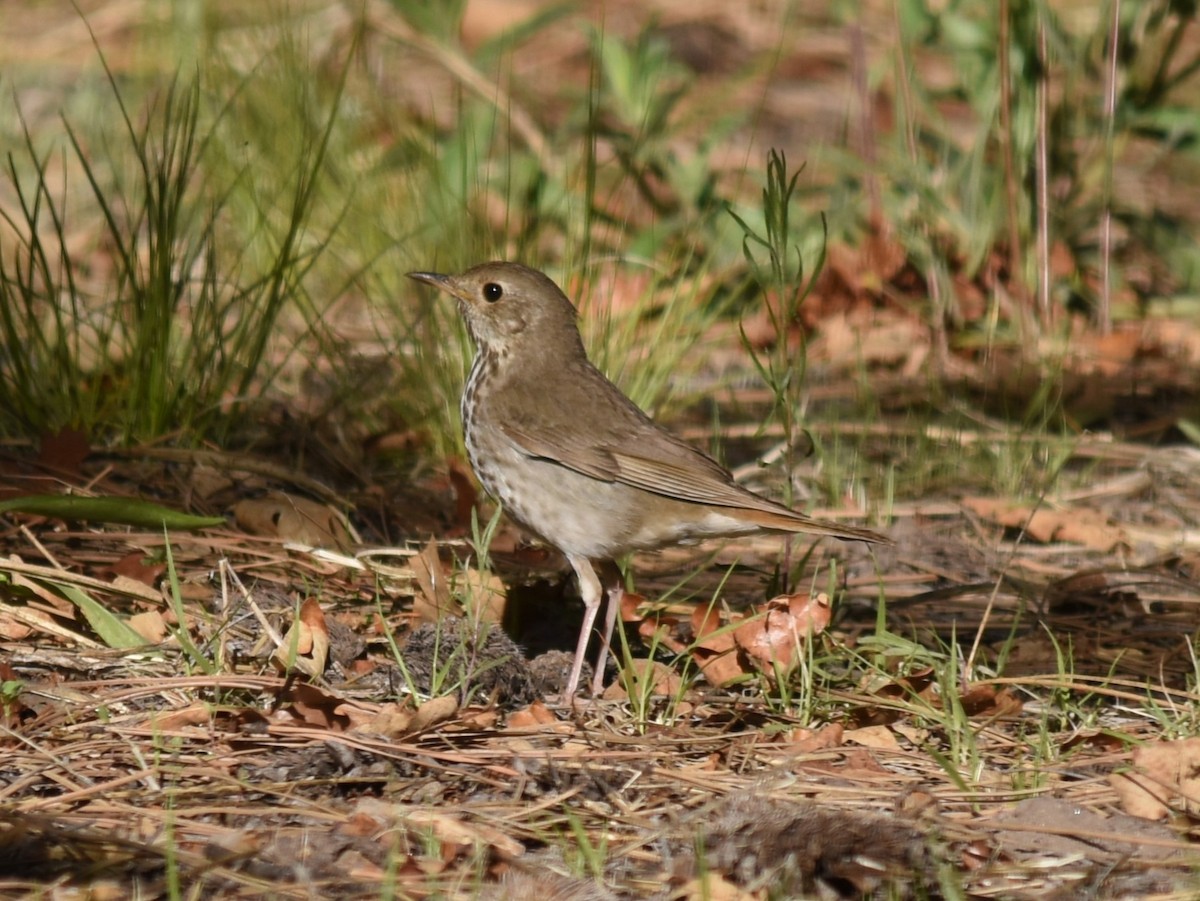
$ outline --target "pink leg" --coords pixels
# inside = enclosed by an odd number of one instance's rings
[[[572,702],[577,690],[586,653],[587,644],[598,613],[602,595],[601,585],[591,564],[587,559],[568,555],[568,559],[576,573],[585,610],[584,617],[567,685],[562,694],[562,700],[568,703]]]
[[[602,691],[606,664],[611,647],[611,642],[616,620],[624,593],[623,577],[618,567],[613,562],[606,562],[601,568],[606,580],[610,581],[610,587],[607,591],[607,606],[604,631],[601,645],[596,661],[591,688],[593,696],[598,696]]]

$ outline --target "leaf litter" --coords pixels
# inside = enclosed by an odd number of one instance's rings
[[[508,587],[505,605],[463,602],[497,595],[495,576],[476,570],[462,541],[424,543],[391,555],[325,556],[283,537],[219,529],[169,535],[181,604],[169,604],[163,534],[121,527],[81,530],[53,517],[11,513],[5,520],[0,644],[5,755],[0,771],[0,888],[9,893],[46,885],[107,885],[113,893],[163,893],[174,878],[220,897],[377,897],[387,886],[409,897],[506,897],[551,890],[565,897],[943,896],[949,883],[972,897],[1186,895],[1195,889],[1191,821],[1197,805],[1194,740],[1176,733],[1194,722],[1195,545],[1182,519],[1152,499],[1170,493],[1178,510],[1197,507],[1184,456],[1143,450],[1137,479],[1112,478],[1109,490],[1056,499],[1053,514],[1078,525],[1090,509],[1124,536],[1117,544],[1089,541],[1086,531],[1031,527],[1038,504],[1011,516],[971,499],[897,514],[894,547],[869,560],[853,546],[827,548],[808,562],[819,573],[836,559],[845,593],[836,609],[814,588],[738,607],[763,589],[763,566],[779,549],[770,538],[642,556],[635,565],[642,594],[629,597],[621,615],[635,657],[657,646],[661,656],[611,674],[605,700],[572,711],[552,703],[570,657],[559,647],[540,671],[525,655],[550,631],[569,643],[577,613],[562,567],[501,534],[491,562]],[[75,584],[121,618],[158,617],[168,637],[120,652],[106,648],[82,611],[50,588]],[[776,679],[795,690],[808,656],[843,671],[823,684],[813,720],[778,699]],[[982,668],[974,682],[945,682],[946,668],[921,652],[953,649]],[[878,644],[876,610],[882,591],[892,645]],[[1000,676],[984,677],[1003,653]]]

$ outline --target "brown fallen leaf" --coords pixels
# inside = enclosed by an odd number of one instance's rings
[[[478,502],[478,492],[467,468],[461,459],[452,456],[447,462],[449,479],[453,488],[455,499],[454,523],[456,528],[466,534],[470,534],[472,515],[476,510]]]
[[[415,713],[409,706],[395,703],[368,706],[348,703],[335,708],[337,714],[348,718],[351,731],[391,738],[399,738],[412,732],[412,721]]]
[[[159,581],[166,572],[166,563],[145,563],[146,558],[144,552],[136,551],[125,555],[112,564],[109,570],[116,578],[132,580],[152,588],[156,587]]]
[[[504,621],[507,598],[507,591],[501,578],[493,572],[486,572],[467,566],[460,575],[462,592],[467,598],[466,604],[467,609],[474,612],[481,621],[500,624]]]
[[[1110,776],[1110,782],[1117,793],[1125,810],[1130,814],[1148,819],[1163,819],[1173,811],[1181,811],[1195,818],[1200,811],[1200,737],[1172,741],[1161,741],[1138,747],[1132,752],[1132,770]]]
[[[27,623],[19,621],[6,613],[0,613],[0,639],[11,641],[22,641],[29,637],[34,631],[33,627]]]
[[[290,680],[285,688],[279,692],[278,704],[271,716],[272,720],[284,721],[297,720],[311,727],[327,729],[336,732],[345,732],[351,725],[351,720],[345,711],[345,700],[320,686],[298,680]]]
[[[187,726],[209,725],[213,719],[213,711],[209,705],[202,703],[196,703],[183,708],[162,712],[152,712],[148,718],[147,724],[155,730],[167,734],[177,731]]]
[[[419,554],[411,558],[410,565],[417,583],[418,591],[414,597],[413,611],[415,620],[414,625],[437,623],[447,616],[456,615],[461,613],[457,604],[452,599],[449,580],[439,558],[437,542],[432,537]]]
[[[623,623],[641,622],[644,617],[639,609],[641,604],[646,600],[642,595],[632,592],[623,592],[620,599],[620,618]]]
[[[161,613],[157,611],[147,611],[132,615],[127,622],[129,626],[149,643],[154,644],[162,642],[168,633],[168,627]]]
[[[538,700],[525,707],[514,712],[509,716],[507,725],[511,729],[535,730],[547,726],[556,726],[560,723],[557,718],[546,706],[542,701]]]
[[[1111,379],[1125,372],[1143,348],[1143,336],[1140,323],[1120,323],[1108,335],[1092,331],[1071,336],[1071,352],[1079,358],[1079,370],[1085,373],[1094,372]]]
[[[604,700],[623,700],[633,695],[647,694],[659,696],[677,697],[682,692],[682,679],[676,671],[662,662],[643,659],[638,659],[630,662],[629,666],[622,670],[617,681],[608,686],[602,696]]]
[[[736,643],[763,672],[770,674],[778,668],[787,672],[796,662],[798,653],[804,641],[827,628],[831,615],[830,600],[824,592],[813,595],[802,593],[776,597],[760,607],[760,612],[744,621],[734,632]]]
[[[689,901],[756,901],[760,896],[756,893],[743,890],[718,873],[706,873],[702,876],[696,877],[681,885],[674,896]]]
[[[91,452],[87,434],[81,430],[68,427],[55,432],[45,432],[40,436],[38,461],[50,470],[66,475],[79,475],[82,470],[82,463]]]
[[[402,813],[401,819],[405,824],[422,833],[430,834],[445,846],[453,847],[456,854],[467,852],[477,846],[489,847],[502,859],[520,858],[525,852],[524,845],[498,828],[482,823],[466,821],[459,817],[433,809],[410,809]]]
[[[451,719],[459,711],[459,701],[455,695],[444,695],[430,699],[420,704],[410,724],[410,730],[415,733]]]
[[[737,647],[733,629],[722,624],[719,610],[713,605],[696,606],[691,618],[695,647],[716,653],[729,651]]]
[[[706,680],[715,687],[724,687],[744,678],[749,671],[735,650],[714,653],[703,648],[697,648],[692,651],[692,658]]]
[[[901,746],[893,731],[886,726],[875,725],[847,730],[844,734],[844,740],[870,749],[900,752]]]
[[[341,514],[326,505],[308,499],[279,492],[271,492],[266,497],[248,499],[238,502],[233,509],[236,524],[252,534],[273,537],[310,546],[349,549],[352,543],[351,537]]]
[[[963,506],[983,518],[1008,528],[1023,530],[1028,537],[1042,543],[1057,541],[1079,544],[1092,549],[1107,552],[1130,543],[1129,538],[1124,530],[1110,521],[1108,517],[1099,511],[1087,509],[1057,510],[1031,507],[996,498],[971,497],[963,500]]]
[[[787,734],[786,750],[789,755],[808,754],[841,746],[847,733],[841,723],[829,723],[817,729],[795,728]]]
[[[301,605],[298,615],[284,637],[283,644],[274,651],[272,659],[283,672],[298,671],[309,677],[319,676],[327,667],[330,641],[328,627],[322,610],[315,598],[308,598]]]

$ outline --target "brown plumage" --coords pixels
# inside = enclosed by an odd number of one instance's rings
[[[457,276],[414,271],[410,276],[454,295],[478,351],[460,405],[471,466],[486,489],[515,520],[564,553],[578,576],[586,613],[565,695],[574,695],[602,593],[592,562],[609,562],[627,552],[702,539],[767,530],[807,533],[871,542],[888,542],[880,533],[807,517],[739,486],[718,463],[652,421],[587,359],[572,304],[548,276],[517,263],[493,262],[474,267]],[[598,693],[621,590],[619,582],[610,587],[604,639],[591,688]]]

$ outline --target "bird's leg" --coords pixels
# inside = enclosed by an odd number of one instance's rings
[[[606,561],[601,567],[604,580],[609,586],[607,590],[607,609],[601,645],[597,657],[591,686],[593,696],[599,695],[603,688],[604,675],[616,619],[624,592],[624,583],[621,571],[613,561]]]
[[[586,649],[602,598],[602,590],[600,582],[589,560],[582,557],[567,555],[568,560],[572,566],[578,578],[581,597],[585,606],[584,616],[571,669],[566,687],[561,698],[568,703],[572,701],[577,690],[582,668],[586,655]]]

